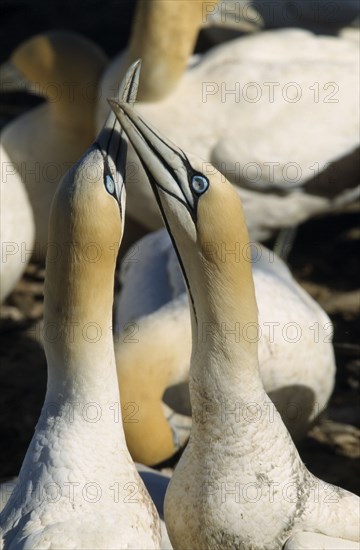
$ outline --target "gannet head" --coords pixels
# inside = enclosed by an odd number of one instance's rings
[[[79,223],[82,241],[85,233],[92,235],[100,241],[102,232],[107,232],[112,225],[119,225],[119,230],[112,233],[121,238],[124,224],[125,200],[126,196],[124,178],[126,159],[127,145],[121,128],[114,114],[110,111],[108,118],[93,144],[67,173],[60,184],[54,200],[55,209],[61,198],[66,198],[67,205],[73,210],[77,209],[76,216],[72,216]],[[140,68],[139,60],[131,66],[126,75],[119,93],[123,100],[131,102],[135,100],[138,84]],[[97,216],[97,212],[102,212],[102,216]],[[115,219],[119,223],[112,224]]]
[[[257,310],[251,268],[251,255],[250,244],[242,207],[238,194],[227,180],[210,164],[184,152],[163,136],[135,113],[133,109],[127,105],[109,101],[113,109],[145,168],[179,258],[187,285],[190,302],[192,306],[193,330],[193,350],[194,348],[194,335],[201,339],[201,331],[204,323],[226,323],[230,327],[237,322],[257,322]],[[251,342],[243,342],[245,347],[251,346]]]
[[[55,103],[67,101],[73,101],[77,98],[81,99],[83,104],[93,103],[97,98],[97,83],[107,63],[107,59],[104,53],[93,42],[77,33],[66,31],[51,31],[43,34],[35,35],[19,45],[12,54],[10,60],[12,64],[32,85],[33,91],[50,99]]]

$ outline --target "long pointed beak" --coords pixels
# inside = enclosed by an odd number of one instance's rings
[[[102,153],[107,170],[111,175],[115,185],[116,194],[119,201],[121,200],[125,182],[126,159],[127,153],[127,143],[124,138],[124,134],[118,121],[111,109],[102,129],[97,138],[95,143]],[[141,65],[141,61],[139,60],[130,66],[119,88],[119,100],[123,102],[135,103],[138,88]]]
[[[153,128],[138,115],[131,106],[125,103],[109,99],[109,103],[141,161],[146,171],[158,201],[159,201],[159,189],[175,198],[185,206],[194,220],[197,200],[189,185],[189,180],[195,173],[183,151]]]

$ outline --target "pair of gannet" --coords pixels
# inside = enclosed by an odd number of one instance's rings
[[[161,401],[167,387],[188,381],[191,350],[190,315],[185,285],[173,246],[166,230],[160,230],[135,243],[124,258],[120,275],[122,291],[115,312],[115,349],[122,402],[137,404],[137,423],[131,421],[131,409],[123,410],[125,435],[129,449],[134,459],[149,464],[159,463],[175,453],[184,438],[188,424],[185,419],[163,410]],[[274,402],[293,438],[297,440],[304,436],[315,417],[324,410],[333,388],[335,375],[335,361],[331,342],[332,323],[320,306],[296,283],[287,267],[273,252],[255,243],[242,248],[239,241],[235,246],[225,241],[219,247],[208,242],[209,254],[225,263],[229,260],[252,262],[254,282],[259,312],[259,329],[241,326],[240,321],[233,326],[222,325],[221,329],[224,342],[232,332],[238,340],[242,334],[259,341],[259,361],[261,377],[266,391]],[[201,339],[205,342],[214,328],[210,323],[202,327]],[[182,400],[178,392],[174,398]],[[170,415],[170,425],[165,421]]]
[[[154,192],[180,261],[186,283],[191,313],[192,333],[192,351],[190,371],[190,389],[193,423],[189,442],[175,470],[165,497],[165,520],[173,548],[200,549],[237,548],[256,550],[300,548],[310,544],[313,549],[359,548],[359,499],[354,494],[319,480],[306,469],[279,414],[273,409],[260,378],[257,342],[243,335],[238,339],[235,332],[229,331],[227,341],[222,340],[221,329],[223,323],[232,328],[239,322],[245,325],[258,325],[258,314],[250,261],[238,261],[231,255],[223,262],[208,246],[219,245],[223,242],[248,246],[249,238],[240,201],[232,186],[217,172],[207,175],[202,162],[171,143],[134,112],[127,104],[110,103],[146,169]],[[214,329],[204,342],[202,328],[210,322]]]
[[[32,38],[20,45],[12,54],[10,64],[12,78],[16,79],[17,74],[28,83],[29,88],[46,99],[45,103],[18,117],[2,130],[1,147],[1,217],[5,216],[6,238],[13,243],[14,251],[10,259],[14,264],[20,257],[18,277],[32,253],[35,258],[44,262],[47,250],[49,210],[56,188],[62,177],[92,143],[96,134],[94,117],[97,98],[97,85],[107,62],[106,56],[94,43],[78,34],[64,31],[53,31]],[[15,284],[7,259],[2,258],[6,289]],[[4,75],[2,84],[4,90],[13,85]],[[51,244],[53,258],[57,253],[55,244]],[[23,232],[19,235],[18,227],[21,223]],[[35,243],[33,243],[34,221],[35,225]],[[33,218],[30,211],[30,204],[33,214]]]
[[[17,483],[1,515],[1,549],[6,550],[58,548],[67,549],[160,548],[160,527],[158,515],[127,449],[121,424],[118,419],[119,395],[111,327],[112,317],[113,285],[116,257],[124,229],[125,193],[123,177],[125,154],[125,144],[113,113],[93,145],[64,177],[55,195],[50,214],[49,239],[57,245],[61,253],[55,258],[47,255],[45,294],[45,324],[48,336],[44,341],[48,365],[48,383],[44,405],[33,437],[23,463]],[[130,69],[122,93],[123,100],[135,101],[138,71],[136,66]],[[95,246],[98,257],[82,256],[82,251],[91,245]]]
[[[310,217],[333,209],[352,200],[358,193],[346,170],[347,155],[351,155],[358,144],[359,129],[358,102],[359,58],[357,45],[341,37],[317,36],[308,31],[296,29],[274,30],[239,38],[213,48],[185,70],[186,56],[190,54],[195,36],[214,8],[203,5],[196,15],[196,3],[171,1],[146,1],[139,3],[128,51],[110,63],[101,81],[98,109],[98,126],[102,124],[108,109],[106,98],[112,96],[123,71],[124,60],[137,56],[144,58],[154,77],[146,75],[142,84],[144,88],[138,111],[182,147],[212,163],[236,186],[242,200],[251,237],[257,240],[267,239],[277,229],[298,224]],[[152,230],[161,227],[161,220],[151,193],[143,183],[146,175],[136,164],[136,157],[129,149],[130,183],[128,201],[128,214]],[[172,24],[180,6],[180,35],[186,21],[187,33],[181,34],[179,58],[174,55]],[[319,175],[333,161],[339,161],[319,188]],[[355,160],[350,158],[350,175],[355,169]],[[161,67],[161,75],[153,67]],[[266,188],[266,197],[261,191]]]

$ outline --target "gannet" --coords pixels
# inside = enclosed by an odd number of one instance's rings
[[[127,449],[121,423],[116,416],[120,404],[111,327],[115,262],[124,227],[125,191],[123,178],[125,155],[125,143],[112,112],[96,141],[64,177],[54,197],[50,216],[49,237],[58,246],[59,254],[54,258],[48,252],[46,267],[44,326],[46,330],[45,349],[48,365],[48,385],[44,404],[35,433],[25,457],[16,486],[1,515],[3,550],[59,548],[65,549],[160,548],[160,530],[158,514],[139,476]],[[138,63],[130,69],[121,94],[124,100],[135,101],[139,67]]]
[[[236,261],[233,256],[222,262],[209,245],[224,243],[248,247],[249,239],[241,203],[234,189],[220,173],[203,169],[207,166],[195,156],[187,154],[163,136],[125,104],[111,102],[112,106],[122,126],[145,167],[168,230],[178,255],[186,283],[191,311],[192,351],[190,370],[190,389],[193,423],[189,442],[175,470],[165,497],[165,519],[169,535],[174,548],[198,549],[237,548],[256,550],[294,548],[293,541],[313,539],[313,549],[334,548],[339,541],[348,548],[358,548],[360,518],[358,497],[350,492],[323,482],[311,474],[304,465],[284,424],[265,392],[259,372],[258,343],[249,336],[236,337],[236,332],[230,330],[226,341],[222,338],[221,327],[223,323],[232,330],[237,322],[244,326],[258,327],[258,313],[250,261]],[[201,336],[202,327],[209,322],[214,329],[205,342]]]
[[[357,44],[345,39],[329,36],[317,36],[308,31],[299,29],[271,30],[238,38],[213,48],[199,58],[182,74],[173,90],[160,101],[143,100],[138,103],[138,111],[176,143],[216,166],[237,189],[244,206],[246,220],[252,240],[265,240],[279,229],[298,224],[313,216],[334,210],[358,196],[355,153],[359,140],[359,108],[358,104],[359,58]],[[130,148],[129,159],[131,182],[128,199],[128,213],[138,221],[154,231],[163,225],[150,190],[142,183],[146,179]],[[171,57],[171,49],[153,57],[151,68]],[[166,78],[158,79],[158,86],[166,88],[167,78],[173,81],[171,74]],[[157,35],[167,34],[167,25],[157,29]],[[101,93],[104,98],[111,94]]]
[[[18,256],[30,257],[32,251],[35,258],[44,262],[47,250],[48,220],[51,202],[57,186],[62,177],[92,143],[96,135],[95,124],[95,109],[97,98],[97,83],[107,63],[106,55],[93,43],[81,35],[67,31],[53,31],[30,38],[17,47],[10,60],[13,69],[25,76],[33,92],[45,96],[45,103],[18,117],[2,130],[1,149],[1,159],[3,176],[1,182],[1,195],[9,193],[5,186],[14,187],[24,186],[29,198],[33,212],[35,224],[35,243],[34,247],[30,230],[23,240],[19,240],[13,223],[13,239],[19,249]],[[22,204],[13,202],[4,208],[18,211]],[[2,82],[5,89],[9,82]],[[55,245],[50,245],[54,254]],[[10,226],[6,230],[10,234]]]
[[[134,459],[152,465],[167,459],[177,451],[189,434],[189,421],[169,409],[162,410],[161,402],[167,387],[188,381],[191,350],[190,314],[185,285],[175,251],[167,231],[163,229],[147,235],[133,245],[123,259],[120,273],[121,293],[115,312],[115,351],[123,403],[129,403],[128,409],[123,410],[125,435],[129,449]],[[305,435],[314,419],[324,410],[333,389],[335,378],[335,362],[332,344],[332,323],[324,311],[297,283],[284,263],[271,251],[257,243],[253,243],[241,252],[239,245],[234,249],[224,244],[216,251],[224,261],[230,256],[252,262],[255,289],[259,312],[259,361],[261,377],[266,391],[273,400],[294,440],[298,440]],[[183,404],[184,400],[178,391],[175,396],[187,413],[192,414]],[[203,327],[202,337],[206,339],[211,326]],[[240,333],[242,327],[235,329]]]

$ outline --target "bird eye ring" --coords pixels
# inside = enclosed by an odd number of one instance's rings
[[[209,182],[207,178],[201,175],[195,175],[192,177],[191,184],[192,188],[195,193],[200,195],[206,191],[209,185]]]
[[[105,177],[105,186],[107,190],[110,194],[113,194],[115,189],[115,185],[114,181],[111,176],[107,175]]]

